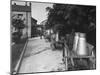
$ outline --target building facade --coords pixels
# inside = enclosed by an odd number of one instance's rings
[[[21,31],[22,31],[22,37],[21,38],[31,37],[31,2],[28,6],[27,3],[27,1],[25,5],[16,5],[16,3],[14,3],[11,7],[11,19],[15,18],[19,18],[24,22],[25,26]],[[12,33],[17,31],[13,26],[12,24],[11,26],[11,31]]]
[[[31,18],[31,37],[36,37],[38,35],[37,26],[37,20],[33,18]]]

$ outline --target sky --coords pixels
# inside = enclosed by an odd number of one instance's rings
[[[33,18],[37,20],[37,24],[39,24],[43,21],[47,19],[47,14],[46,7],[52,7],[53,4],[49,3],[45,3],[35,2],[30,2],[32,3],[32,6],[31,10],[32,8],[32,13],[31,14]],[[13,1],[12,4],[14,4],[14,2],[18,5],[25,5],[25,2],[18,1],[20,2],[16,1],[18,2]],[[29,3],[28,4],[29,6]]]
[[[38,24],[47,19],[47,14],[46,7],[52,7],[53,4],[43,3],[36,3],[32,2],[32,17],[36,19],[38,22],[37,21]]]

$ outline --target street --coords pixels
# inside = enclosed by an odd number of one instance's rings
[[[59,3],[40,2],[28,1],[11,1],[11,42],[11,74],[16,75],[20,75],[37,73],[57,72],[70,71],[85,70],[89,70],[96,69],[96,6],[88,5],[83,5],[71,4],[63,3],[65,4]]]
[[[50,46],[50,42],[46,42],[45,39],[40,39],[40,37],[35,37],[37,38],[33,38],[29,39],[26,49],[22,62],[21,67],[20,65],[19,73],[32,73],[41,72],[45,72],[60,71],[64,71],[65,68],[62,60],[63,56],[62,55],[62,50],[52,50]]]

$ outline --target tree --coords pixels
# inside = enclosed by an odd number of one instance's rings
[[[20,30],[24,28],[25,26],[24,22],[22,21],[24,20],[18,19],[12,19],[12,24],[20,33]]]
[[[80,32],[84,32],[86,33],[90,31],[92,29],[90,28],[95,29],[96,21],[96,7],[94,6],[89,6],[77,5],[63,4],[54,4],[52,8],[48,7],[46,9],[48,13],[48,17],[47,24],[49,28],[51,28],[58,29],[53,27],[57,27],[61,29],[58,30],[61,32],[70,32],[74,29],[76,31]]]
[[[17,43],[17,41],[18,43],[22,35],[22,31],[21,31],[25,26],[24,21],[20,18],[19,18],[18,14],[16,18],[15,19],[13,15],[12,20],[12,24],[16,31],[17,29],[17,32],[12,33],[13,38],[12,39],[13,41]],[[16,15],[15,14],[15,16],[16,16]]]

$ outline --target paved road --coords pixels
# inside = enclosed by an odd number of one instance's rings
[[[58,50],[53,51],[50,47],[50,43],[49,42],[45,42],[45,41],[44,39],[36,38],[31,38],[33,39],[29,39],[29,41],[27,45],[26,51],[24,55],[24,57],[22,61],[21,67],[20,68],[19,73],[28,73],[43,72],[58,71],[63,71],[64,69],[64,65],[62,61],[62,51]]]

